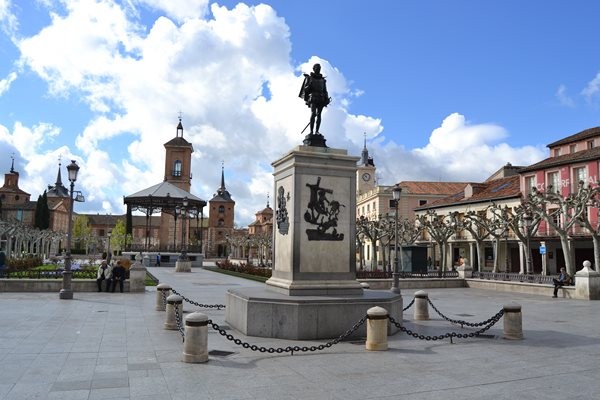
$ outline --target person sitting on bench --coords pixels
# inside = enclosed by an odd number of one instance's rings
[[[561,287],[565,285],[569,282],[570,278],[566,271],[564,267],[563,266],[560,270],[560,274],[559,274],[558,278],[553,278],[554,288],[553,298],[557,298],[558,290]]]

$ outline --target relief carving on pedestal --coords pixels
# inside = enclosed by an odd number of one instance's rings
[[[314,229],[307,229],[306,232],[309,241],[341,241],[345,238],[343,233],[338,233],[336,228],[341,207],[346,207],[335,200],[329,200],[328,195],[333,195],[333,190],[320,187],[321,177],[318,177],[316,184],[307,183],[306,185],[310,190],[310,198],[304,216],[305,221],[317,227]]]

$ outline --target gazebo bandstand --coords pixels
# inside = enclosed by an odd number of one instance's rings
[[[136,253],[142,252],[156,255],[160,253],[161,259],[169,265],[173,256],[177,256],[177,262],[192,262],[196,265],[196,261],[200,261],[199,265],[202,266],[203,230],[204,215],[203,210],[207,203],[203,200],[184,190],[164,180],[163,182],[128,196],[124,197],[124,203],[127,207],[127,233],[132,234],[131,214],[135,211],[142,212],[146,218],[144,244],[133,243],[125,247],[129,252]],[[151,216],[157,213],[161,214],[160,230],[166,229],[165,234],[159,232],[159,244],[152,243],[151,229]],[[196,227],[193,232],[196,243],[191,245],[188,239],[195,219]],[[179,234],[177,227],[178,218],[180,221],[181,231]],[[173,221],[172,236],[170,234],[171,221]],[[179,235],[181,240],[177,240]]]

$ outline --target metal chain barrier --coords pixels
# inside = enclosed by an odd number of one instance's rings
[[[182,342],[185,342],[185,333],[180,316],[179,312],[179,308],[178,304],[174,304],[175,317],[176,321],[177,328],[180,333],[182,337]]]
[[[473,323],[466,321],[462,320],[458,320],[452,319],[442,314],[433,304],[429,298],[428,297],[428,302],[431,306],[436,312],[439,315],[444,319],[449,322],[455,324],[460,324],[462,329],[465,325],[471,327],[478,327],[486,325],[492,321],[493,321],[496,316],[494,316],[482,322],[477,323]]]
[[[291,353],[292,356],[296,352],[309,352],[320,351],[330,347],[338,343],[346,338],[356,331],[359,327],[365,323],[367,317],[366,315],[361,319],[351,328],[338,337],[324,344],[317,346],[303,347],[297,346],[277,347],[279,348],[257,346],[257,345],[247,343],[237,338],[234,338],[233,335],[229,334],[217,324],[210,320],[208,320],[208,324],[228,340],[233,342],[237,345],[241,346],[246,349],[263,353]]]
[[[200,308],[217,308],[215,309],[219,310],[222,308],[226,308],[226,306],[221,304],[203,304],[199,303],[187,298],[180,293],[175,290],[176,289],[170,289],[173,294],[181,296],[183,300],[187,302]]]
[[[451,343],[453,343],[453,337],[462,338],[469,338],[474,337],[480,335],[489,329],[498,322],[504,313],[504,309],[501,309],[495,316],[491,318],[489,324],[477,331],[466,333],[449,332],[444,334],[431,336],[432,335],[425,335],[414,332],[411,330],[402,326],[392,317],[388,315],[388,318],[392,324],[393,324],[402,331],[415,338],[422,340],[433,341],[442,340],[445,338],[449,338]]]
[[[405,307],[404,306],[403,311],[405,311],[409,309],[414,303],[415,302],[415,298],[413,297],[412,301]]]
[[[166,291],[162,291],[163,307],[165,309],[166,309],[167,299],[167,295]]]

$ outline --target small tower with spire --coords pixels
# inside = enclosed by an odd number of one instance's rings
[[[54,231],[67,232],[68,228],[68,213],[71,201],[68,188],[63,185],[61,170],[62,167],[61,158],[59,155],[58,162],[58,167],[56,180],[54,185],[48,185],[46,192],[48,207],[51,213],[50,222],[50,226]]]
[[[369,154],[366,144],[366,133],[364,133],[364,145],[363,149],[361,153],[361,159],[357,168],[356,182],[357,192],[358,195],[362,194],[376,187],[376,170],[373,159]]]
[[[32,221],[33,213],[29,206],[30,200],[30,194],[24,191],[19,188],[19,174],[14,167],[14,152],[11,156],[11,168],[9,172],[5,174],[4,185],[0,189],[0,198],[1,206],[0,210],[2,219],[16,219],[22,222],[29,223]]]
[[[221,170],[221,181],[220,186],[214,196],[209,202],[208,237],[210,245],[207,251],[207,256],[225,256],[227,247],[226,236],[233,232],[234,224],[235,203],[225,185],[224,168],[224,164],[222,161]]]
[[[56,199],[69,198],[69,190],[63,185],[61,171],[61,158],[59,157],[57,176],[54,186],[48,185],[47,192],[48,198]]]
[[[184,139],[183,135],[184,131],[182,123],[181,112],[176,130],[176,137],[164,144],[166,152],[165,159],[164,180],[188,192],[190,192],[192,175],[191,170],[191,155],[194,151],[191,143]]]

